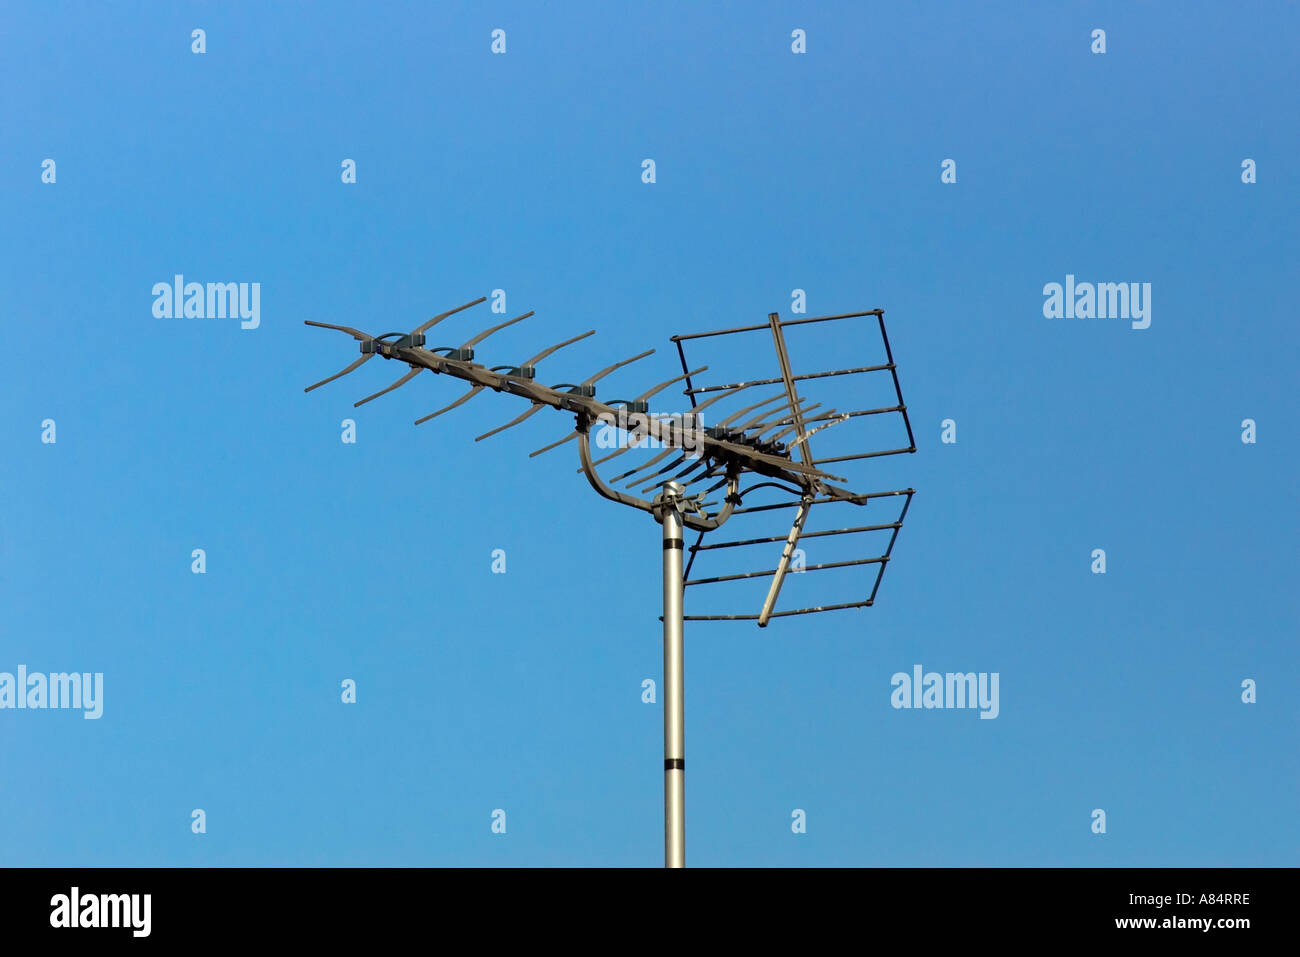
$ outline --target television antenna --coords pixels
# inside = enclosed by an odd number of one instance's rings
[[[489,327],[458,346],[428,347],[427,333],[446,319],[486,301],[483,296],[433,317],[411,331],[370,335],[352,327],[308,320],[305,324],[345,332],[360,343],[360,357],[342,370],[306,388],[308,392],[348,374],[376,356],[405,363],[409,370],[390,385],[355,402],[358,407],[403,386],[424,370],[468,382],[471,388],[451,403],[416,420],[417,426],[459,407],[487,390],[526,399],[529,407],[506,423],[475,438],[478,442],[521,424],[545,406],[575,414],[575,431],[529,454],[534,457],[576,439],[581,471],[596,492],[611,501],[649,513],[662,526],[665,768],[665,866],[685,865],[683,621],[751,620],[765,628],[773,619],[872,606],[914,493],[913,488],[866,492],[850,490],[847,477],[832,473],[877,457],[917,451],[881,310],[785,320],[771,312],[766,323],[672,337],[683,371],[630,399],[597,400],[597,383],[653,353],[653,349],[623,359],[575,383],[547,385],[538,380],[538,364],[560,350],[594,334],[594,329],[554,344],[521,363],[488,367],[476,362],[476,347],[491,335],[533,316],[532,311]],[[875,320],[885,361],[851,368],[795,374],[789,358],[785,330]],[[685,352],[709,340],[728,351],[737,338],[765,331],[771,335],[776,360],[767,377],[724,384],[696,385],[709,366],[690,367]],[[791,574],[875,565],[870,593],[778,609],[778,600]],[[755,611],[685,615],[685,588],[746,581],[767,582],[765,596]],[[800,393],[830,381],[884,374],[892,388],[880,407],[839,411]],[[843,453],[817,458],[812,449],[816,435],[834,429],[816,444],[852,432],[853,424],[895,415],[902,422],[908,444],[874,450],[851,443]],[[777,566],[703,577],[688,577],[700,555],[745,554],[749,548],[783,543]],[[789,532],[706,544],[703,538],[737,516],[763,514],[794,508]],[[810,530],[809,516],[848,506],[863,507],[876,499],[903,501],[892,521]],[[881,553],[807,565],[799,561],[802,542],[859,541],[874,532],[888,536]],[[650,413],[650,399],[679,382],[692,407],[689,412],[667,416]],[[608,479],[598,467],[630,451],[649,447],[663,451]],[[593,460],[592,430],[614,439],[615,452]],[[726,414],[710,427],[704,424],[704,411],[715,407]],[[698,533],[693,545],[685,546],[687,529]]]

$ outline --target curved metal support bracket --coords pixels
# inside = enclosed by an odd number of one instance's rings
[[[611,489],[600,477],[593,464],[590,452],[590,437],[586,422],[581,422],[578,431],[582,469],[594,490],[604,498],[648,512],[653,513],[654,509],[651,503],[639,498]]]
[[[580,414],[577,428],[582,469],[594,490],[604,498],[648,512],[659,518],[657,506],[648,501],[611,488],[601,479],[593,463],[590,449],[589,420]],[[739,500],[738,491],[740,476],[738,469],[729,468],[727,479],[728,487],[724,506],[712,516],[699,512],[680,512],[682,523],[685,527],[702,532],[715,530],[728,519]]]

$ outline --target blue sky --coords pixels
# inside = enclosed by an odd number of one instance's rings
[[[918,489],[875,608],[773,623],[689,624],[686,639],[688,862],[697,865],[1296,865],[1298,856],[1295,321],[1297,77],[1295,4],[1158,3],[974,4],[241,3],[133,4],[12,3],[0,17],[0,188],[4,318],[0,565],[0,670],[103,672],[104,714],[0,709],[0,865],[656,865],[662,861],[662,705],[641,703],[641,680],[661,677],[659,529],[647,516],[596,498],[576,471],[574,446],[530,460],[526,453],[565,434],[571,418],[548,411],[481,444],[472,439],[523,409],[491,394],[418,429],[411,422],[461,394],[431,375],[356,411],[352,402],[397,378],[391,363],[304,395],[303,387],[350,362],[356,345],[304,318],[387,332],[502,288],[511,314],[538,314],[479,347],[487,364],[509,363],[592,327],[598,334],[547,361],[550,381],[573,381],[628,354],[658,348],[601,395],[636,393],[678,370],[669,335],[789,315],[792,289],[806,290],[809,315],[884,308],[919,451],[873,464],[867,486]],[[1000,714],[891,708],[891,675],[923,668],[1000,674]],[[198,282],[260,282],[260,322],[155,318],[151,288],[178,273]],[[1152,323],[1043,317],[1043,285],[1078,280],[1151,282]],[[776,374],[768,342],[739,345],[720,380]],[[486,307],[445,324],[452,345],[490,324]],[[806,365],[857,364],[849,342]],[[206,550],[207,574],[191,574],[192,549]],[[356,419],[357,443],[340,442],[342,419]],[[342,679],[357,681],[357,703],[340,702]],[[507,552],[507,574],[491,574],[492,550]],[[506,55],[489,51],[494,28],[506,30]],[[1106,549],[1107,573],[1091,573],[1093,548]],[[207,834],[191,833],[192,809],[206,811]],[[1257,681],[1258,703],[1242,703],[1242,680]]]

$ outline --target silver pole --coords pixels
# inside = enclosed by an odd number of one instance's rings
[[[678,504],[685,489],[679,482],[665,482],[660,499],[659,517],[663,527],[663,600],[665,795],[665,866],[671,868],[685,867],[684,729],[683,600],[683,528]]]

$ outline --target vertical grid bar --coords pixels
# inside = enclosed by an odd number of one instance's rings
[[[892,377],[899,406],[903,416],[906,429],[908,433],[910,450],[915,452],[916,444],[909,418],[902,395],[896,367],[884,323],[883,310],[877,315],[879,328],[886,353],[887,362]]]
[[[790,365],[783,332],[778,313],[769,313],[769,321],[791,412],[791,417],[798,436],[802,437],[805,433],[805,429],[802,414],[798,406],[793,377]],[[813,459],[807,441],[800,443],[800,455],[804,464],[811,467]]]
[[[676,344],[685,377],[686,387],[685,394],[689,397],[691,404],[693,410],[696,407],[697,403],[696,397],[692,383],[689,370],[681,341],[677,341]]]

